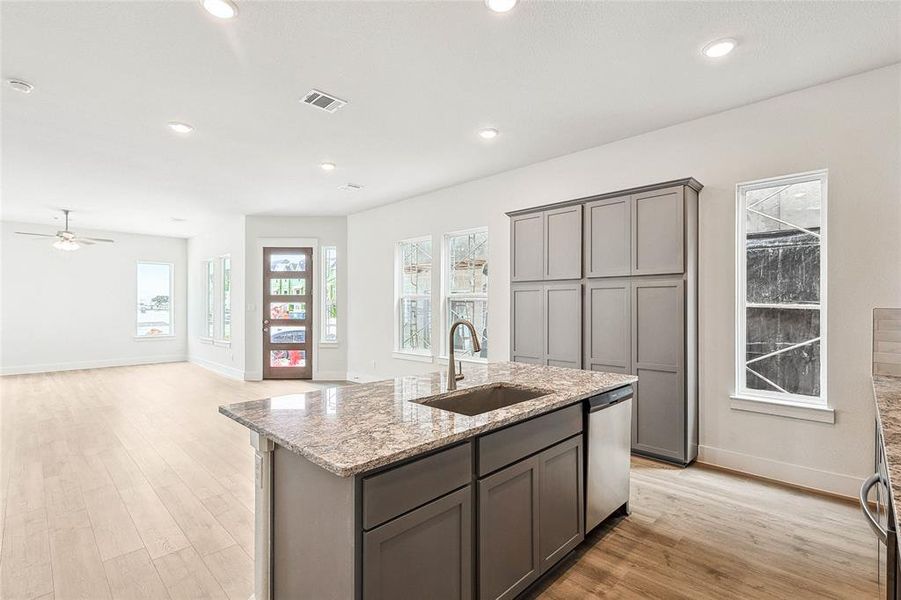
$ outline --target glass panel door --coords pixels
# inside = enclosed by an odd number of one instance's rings
[[[263,259],[263,375],[265,379],[309,379],[312,375],[312,303],[313,265],[311,248],[265,248]]]

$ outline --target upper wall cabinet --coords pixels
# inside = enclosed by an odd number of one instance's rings
[[[533,281],[543,279],[544,267],[544,213],[534,213],[511,218],[511,240],[512,244],[511,259],[511,281]]]
[[[613,277],[630,275],[631,249],[631,217],[632,207],[630,195],[621,197],[605,199],[587,203],[584,209],[585,267],[586,277]]]
[[[631,275],[675,274],[683,272],[684,238],[684,188],[680,186],[631,195]]]
[[[545,265],[544,280],[580,279],[582,275],[582,205],[575,205],[544,212],[545,226],[544,242],[545,254]]]
[[[518,216],[511,218],[511,282],[530,281],[578,279],[582,277],[582,206],[578,205]]]

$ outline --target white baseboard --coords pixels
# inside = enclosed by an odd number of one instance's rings
[[[188,360],[192,363],[223,376],[237,380],[245,380],[244,372],[240,369],[208,360],[196,357],[189,357]]]
[[[347,378],[347,373],[338,371],[320,371],[314,374],[313,381],[345,381]]]
[[[262,371],[245,371],[242,378],[246,381],[262,381]]]
[[[101,368],[177,362],[183,362],[188,359],[184,354],[145,357],[123,358],[86,361],[79,361],[60,363],[51,363],[0,367],[0,375],[13,375],[52,372]]]
[[[863,482],[863,478],[803,466],[745,454],[729,450],[705,446],[699,446],[698,462],[728,469],[793,485],[855,499]]]
[[[386,377],[382,377],[360,372],[353,372],[349,371],[346,375],[348,381],[359,383],[368,383],[377,381],[381,381],[386,379]]]

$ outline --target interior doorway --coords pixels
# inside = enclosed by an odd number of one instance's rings
[[[312,315],[313,308],[312,299],[314,279],[312,254],[312,248],[302,247],[272,247],[263,250],[263,379],[310,379],[312,375],[313,346]]]

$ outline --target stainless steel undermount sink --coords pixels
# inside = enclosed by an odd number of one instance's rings
[[[547,395],[553,392],[501,383],[497,383],[464,390],[460,390],[437,396],[433,396],[411,401],[419,404],[463,415],[473,416]]]

